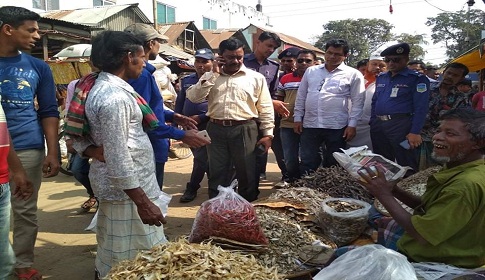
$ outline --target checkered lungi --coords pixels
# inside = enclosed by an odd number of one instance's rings
[[[151,226],[143,224],[137,212],[137,208],[132,200],[120,201],[111,201],[101,200],[99,205],[96,232],[96,237],[98,245],[95,266],[101,278],[106,276],[112,267],[122,260],[133,259],[140,250],[150,250],[153,246],[167,242],[164,232],[163,227]],[[159,205],[158,201],[154,201],[155,205]]]
[[[397,242],[404,233],[404,229],[392,218],[381,215],[378,218],[370,221],[369,222],[377,227],[378,234],[377,243],[387,248],[392,250],[397,251]],[[355,245],[350,245],[348,246],[340,247],[333,253],[332,260],[357,247],[359,247]]]

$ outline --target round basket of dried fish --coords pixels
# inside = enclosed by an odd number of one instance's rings
[[[339,246],[346,245],[359,237],[365,229],[367,225],[368,215],[368,211],[371,206],[369,203],[355,199],[345,198],[328,198],[322,201],[320,210],[317,216],[317,220],[321,229],[331,239]]]

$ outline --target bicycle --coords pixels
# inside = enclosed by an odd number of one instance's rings
[[[192,151],[188,145],[179,140],[171,139],[169,139],[169,155],[168,153],[169,158],[176,159],[185,159],[191,156],[192,156]],[[171,110],[174,110],[175,106],[175,102],[176,96],[167,91],[163,91],[162,94],[163,100],[165,107]],[[176,127],[180,128],[182,127],[178,126]]]

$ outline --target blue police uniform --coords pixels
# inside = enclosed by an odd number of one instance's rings
[[[205,130],[209,119],[206,115],[208,107],[208,102],[196,103],[191,102],[190,100],[186,98],[186,90],[191,86],[195,84],[200,80],[196,73],[190,75],[183,78],[180,85],[181,89],[177,97],[175,105],[175,112],[188,116],[198,115],[201,122],[197,126],[199,131]],[[207,172],[208,176],[208,158],[207,149],[205,146],[198,148],[191,148],[193,155],[193,167],[190,179],[186,187],[186,191],[196,195],[198,189],[199,189],[205,173]]]
[[[408,175],[418,171],[418,149],[405,149],[399,144],[406,139],[406,135],[410,133],[419,135],[423,126],[428,111],[429,95],[429,81],[426,76],[413,70],[406,68],[393,76],[390,72],[381,73],[377,78],[375,94],[373,94],[370,124],[372,145],[375,153],[379,154],[391,160],[396,160],[399,165],[412,167],[414,172],[409,172]]]
[[[246,67],[262,74],[265,78],[272,97],[274,99],[276,99],[275,95],[279,81],[278,77],[279,73],[279,64],[267,58],[261,65],[257,60],[255,54],[252,53],[245,55],[243,62]],[[279,126],[281,119],[280,115],[275,113],[275,126],[273,132],[274,136],[271,147],[275,155],[276,160],[282,174],[283,180],[287,180],[288,178],[286,167],[283,156],[283,150],[281,142]],[[256,165],[257,171],[256,173],[258,176],[266,172],[266,166],[268,153],[256,155]]]

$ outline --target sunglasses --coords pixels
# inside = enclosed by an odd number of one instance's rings
[[[397,63],[401,61],[402,58],[400,57],[396,57],[394,58],[384,58],[384,62],[388,63],[391,62]]]
[[[300,63],[305,63],[309,64],[313,62],[313,60],[309,59],[297,59],[297,62]]]

